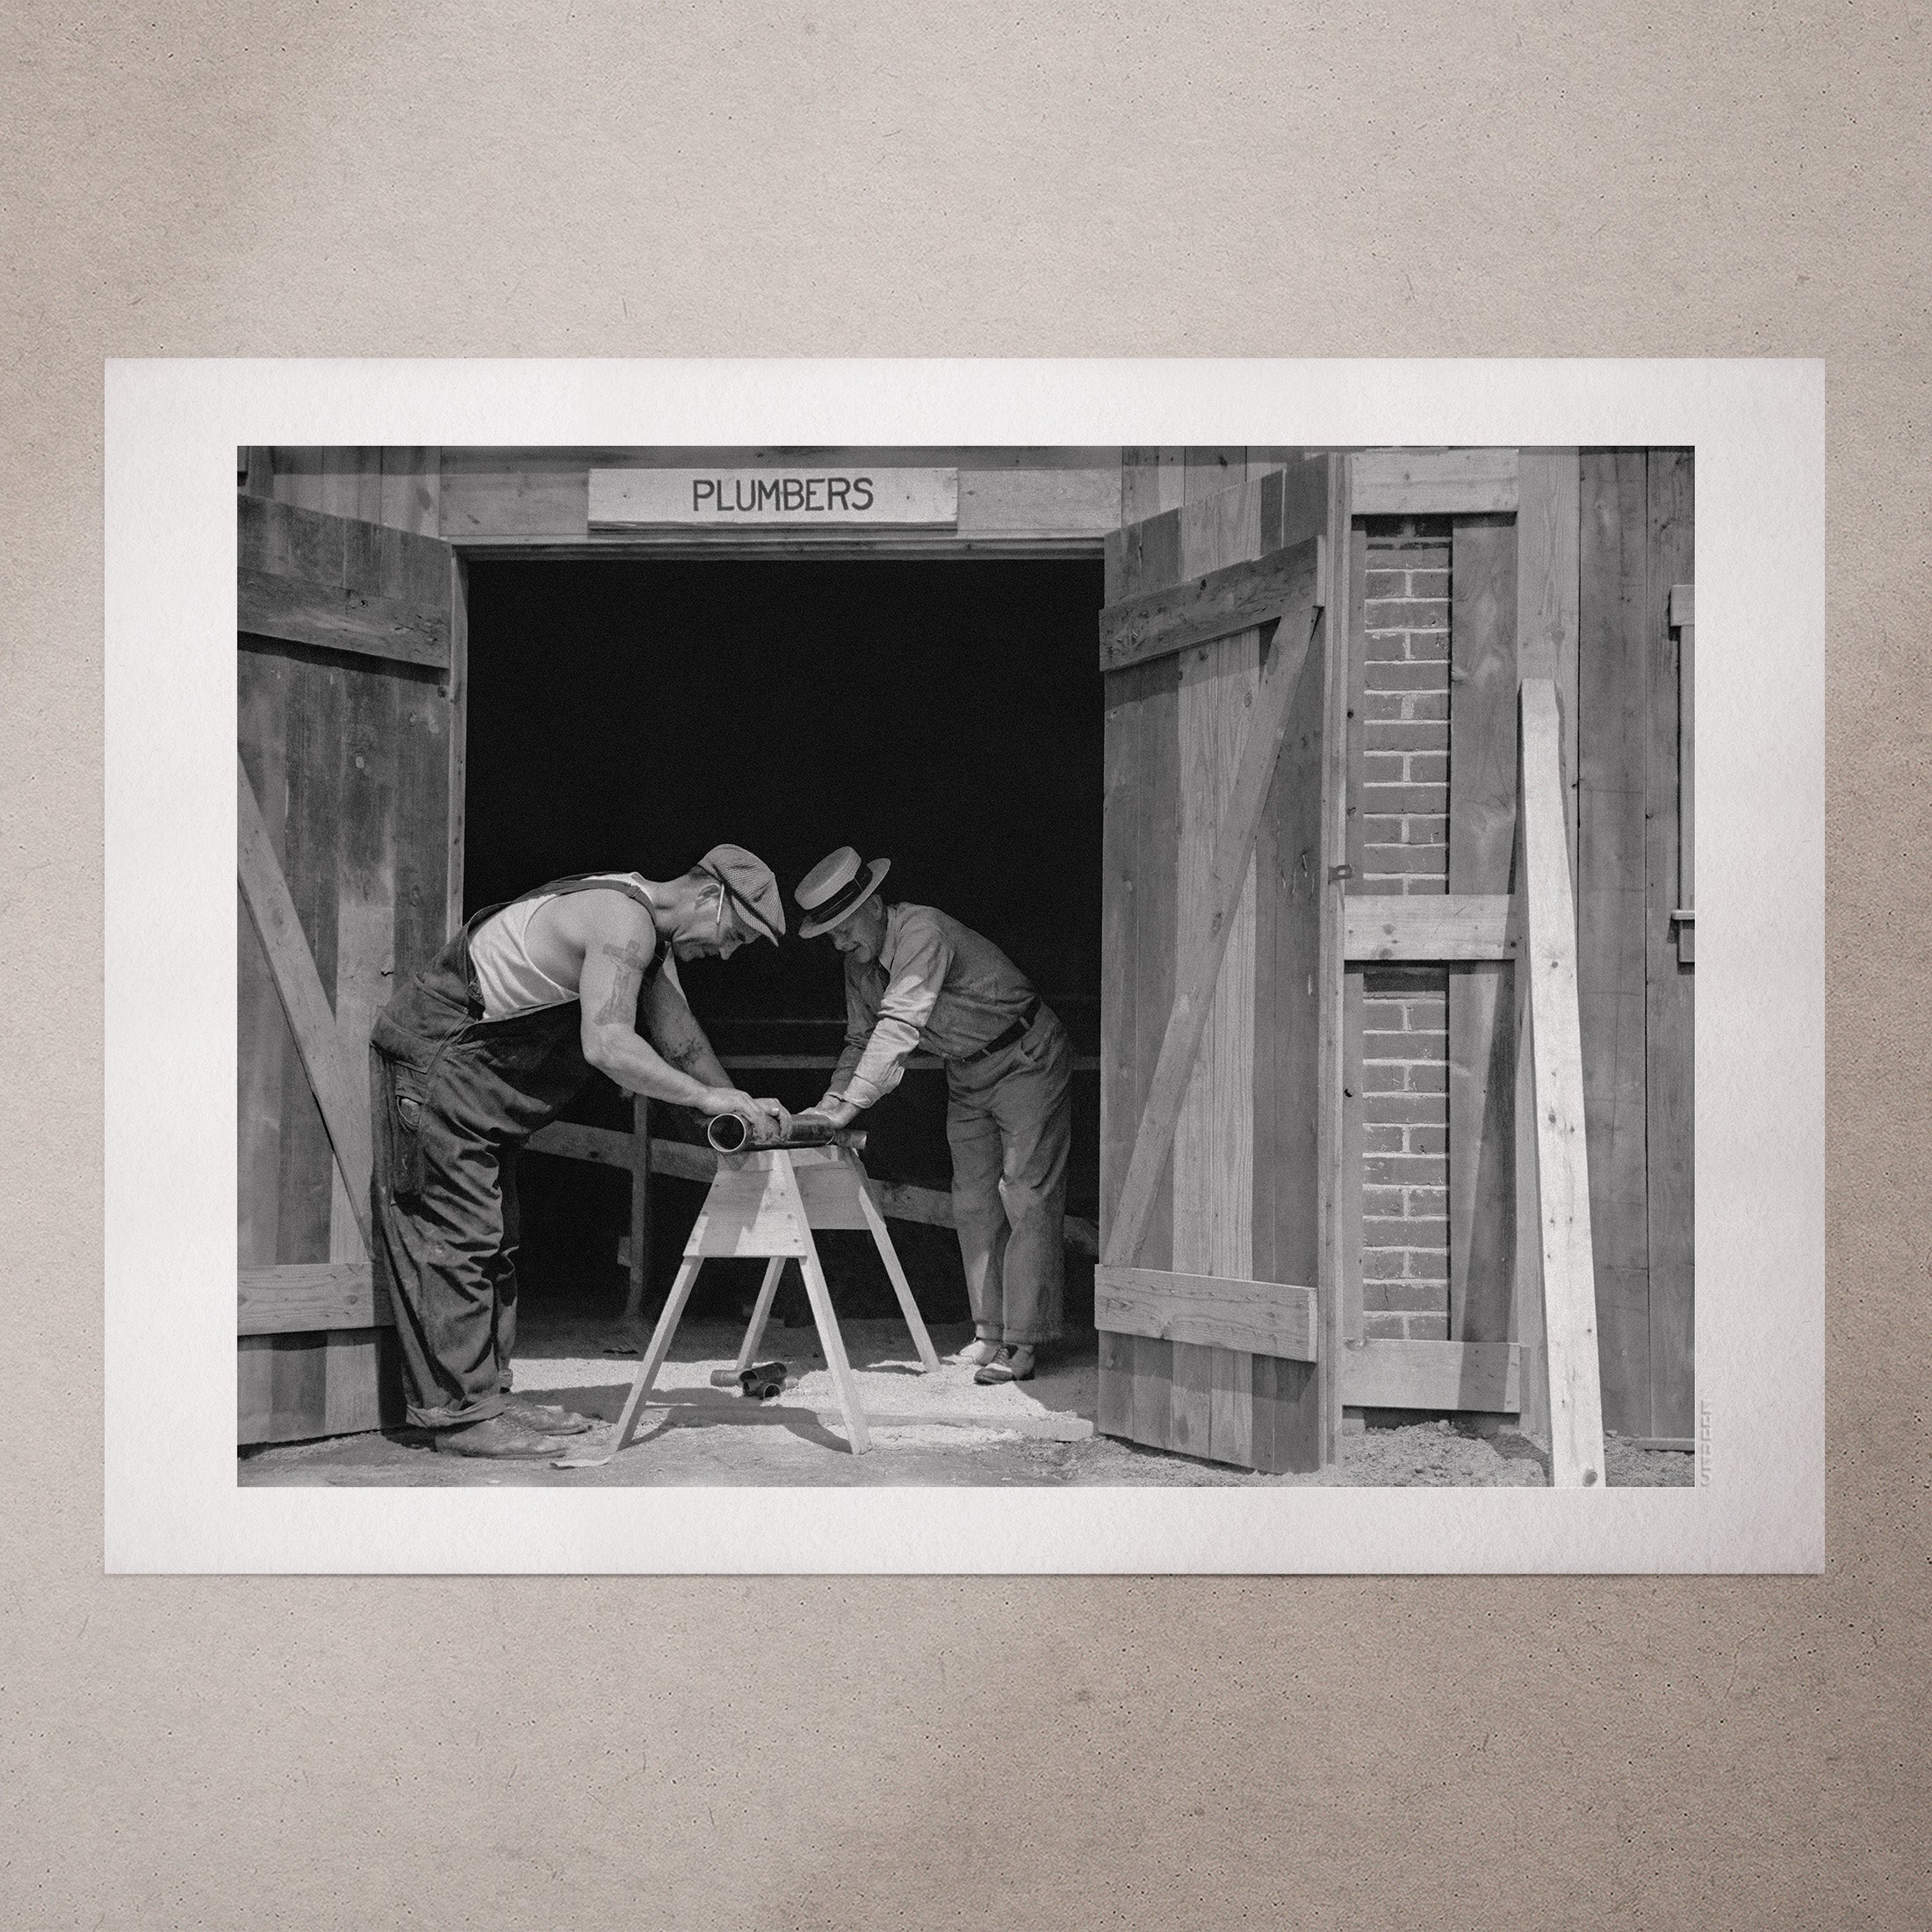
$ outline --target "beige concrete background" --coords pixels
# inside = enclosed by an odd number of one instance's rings
[[[1926,15],[1898,6],[973,6],[186,4],[126,9],[15,3],[0,25],[4,651],[4,1236],[11,1366],[0,1478],[0,1921],[28,1927],[718,1926],[1917,1925],[1928,1915],[1927,1027],[1928,670]],[[100,1541],[100,427],[105,356],[758,354],[1820,354],[1830,358],[1829,1565],[1822,1579],[1340,1581],[104,1580]]]

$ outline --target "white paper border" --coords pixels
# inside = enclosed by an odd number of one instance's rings
[[[1295,1572],[1819,1570],[1823,1565],[1823,365],[1810,362],[353,362],[114,361],[106,373],[106,1564],[109,1571]],[[247,1489],[235,1482],[234,459],[241,445],[977,445],[1695,444],[1698,638],[1697,1376],[1709,1482],[1691,1490],[1207,1489]]]

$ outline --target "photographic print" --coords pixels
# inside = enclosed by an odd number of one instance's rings
[[[1693,1183],[1695,456],[1687,448],[248,449],[238,458],[240,1480],[715,1484],[1690,1484],[1695,1417]]]
[[[1179,1524],[1233,1568],[1258,1554],[1231,1526],[1304,1509],[1354,1539],[1409,1491],[1436,1528],[1510,1522],[1497,1491],[1559,1492],[1586,1561],[1612,1558],[1612,1522],[1695,1537],[1690,1519],[1614,1514],[1609,1490],[1697,1497],[1712,1481],[1712,1399],[1735,1355],[1700,1301],[1698,1079],[1698,624],[1700,431],[1684,413],[1680,440],[1010,441],[962,439],[251,442],[229,446],[236,794],[230,1484],[242,1503],[304,1491],[399,1492],[396,1510],[515,1491],[523,1512],[623,1506],[629,1526],[772,1520],[783,1492],[845,1493],[899,1527],[860,1542],[884,1567],[1106,1566]],[[1489,1529],[1464,1539],[1470,1562],[1508,1560]],[[959,1539],[998,1494],[999,1535]]]

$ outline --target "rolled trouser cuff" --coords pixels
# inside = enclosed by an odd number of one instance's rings
[[[410,1404],[406,1412],[409,1426],[428,1430],[443,1430],[469,1425],[503,1413],[509,1401],[507,1392],[500,1390],[494,1394],[460,1403],[424,1409]]]

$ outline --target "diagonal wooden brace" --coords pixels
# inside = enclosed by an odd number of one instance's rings
[[[1316,536],[1296,547],[1298,561],[1258,685],[1229,802],[1218,829],[1208,883],[1207,925],[1182,940],[1176,991],[1125,1179],[1105,1243],[1103,1263],[1114,1268],[1133,1266],[1150,1217],[1157,1185],[1170,1152],[1183,1101],[1211,1007],[1298,682],[1310,661],[1315,624],[1322,606],[1325,539]]]
[[[335,1014],[321,980],[245,768],[238,761],[238,875],[242,891],[260,938],[292,1035],[325,1127],[365,1251],[371,1251],[369,1200],[371,1146],[366,1074],[349,1064],[335,1028]]]

